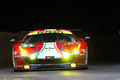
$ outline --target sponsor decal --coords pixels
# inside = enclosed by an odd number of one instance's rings
[[[55,48],[52,47],[48,47],[44,49],[49,49],[50,50]]]
[[[15,58],[17,57],[21,57],[19,56],[15,56]]]
[[[80,55],[83,56],[81,55],[85,55],[85,53],[81,53]]]
[[[50,30],[52,31],[49,30],[47,31],[35,31],[28,34],[29,35],[34,35],[41,34],[50,33],[54,33],[67,34],[73,34],[69,31],[66,31],[62,30],[64,31],[60,30],[61,31],[54,30]]]
[[[84,65],[84,63],[77,63],[77,65]]]
[[[17,67],[23,67],[23,65],[17,65]]]
[[[63,31],[39,31],[40,34],[45,33],[63,33]]]

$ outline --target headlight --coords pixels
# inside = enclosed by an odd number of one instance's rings
[[[29,69],[31,67],[28,65],[24,65],[24,69]]]
[[[28,51],[27,51],[20,46],[19,47],[20,51],[22,55],[28,55],[29,54]]]
[[[76,67],[76,63],[72,63],[71,66],[72,67]]]
[[[32,54],[31,56],[30,54],[30,59],[34,60],[36,57],[36,55]]]
[[[22,54],[25,55],[27,54],[27,51],[21,51]]]
[[[65,53],[64,56],[64,58],[69,58],[69,54],[67,53]]]
[[[73,48],[75,49],[71,50],[71,54],[79,54],[79,49]]]
[[[76,49],[74,49],[74,53],[77,53],[79,51]]]
[[[24,51],[21,51],[22,55],[28,55],[29,54],[26,50],[22,50]]]

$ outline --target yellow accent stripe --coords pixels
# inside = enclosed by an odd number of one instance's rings
[[[80,49],[81,44],[78,44],[77,50],[78,49]]]
[[[28,34],[29,35],[35,35],[39,32],[37,31],[33,32]]]
[[[73,34],[69,31],[63,31],[64,34]]]
[[[69,31],[35,31],[28,34],[29,35],[34,35],[47,33],[58,33],[69,34],[73,34]]]

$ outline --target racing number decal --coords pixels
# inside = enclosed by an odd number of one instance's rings
[[[29,35],[34,35],[47,33],[58,33],[63,34],[61,33],[68,34],[73,34],[69,31],[35,31],[28,34]]]

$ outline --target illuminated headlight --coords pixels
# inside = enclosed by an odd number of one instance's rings
[[[75,54],[79,54],[79,49],[73,49],[71,53]]]
[[[26,51],[22,51],[22,54],[25,55],[26,55]]]
[[[19,47],[19,48],[21,52],[22,55],[25,56],[23,55],[28,55],[29,54],[28,51],[27,51],[20,46]]]
[[[28,55],[28,52],[24,50],[20,52],[23,54],[21,55]]]
[[[33,53],[31,56],[30,54],[30,59],[34,60],[36,57]]]
[[[29,69],[31,67],[28,65],[24,65],[24,69]]]
[[[64,58],[69,58],[69,54],[67,53],[65,53],[64,56]]]
[[[71,66],[72,67],[76,67],[76,63],[72,63]]]
[[[74,49],[74,53],[77,53],[79,51],[76,49]]]

